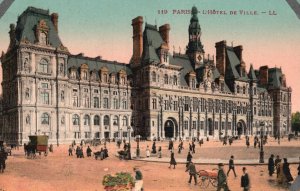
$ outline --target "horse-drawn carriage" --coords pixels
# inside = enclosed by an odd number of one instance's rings
[[[47,156],[48,152],[48,136],[44,135],[36,135],[34,136],[29,136],[30,141],[29,142],[27,145],[24,145],[26,154],[28,158],[34,158],[36,157],[36,153],[39,153],[40,156],[42,152],[43,154],[44,152],[44,156]]]
[[[212,169],[214,170],[200,170],[197,174],[199,177],[198,184],[199,184],[201,188],[207,188],[209,185],[210,183],[213,187],[217,187],[218,183],[217,177],[218,173],[218,170],[216,169]]]

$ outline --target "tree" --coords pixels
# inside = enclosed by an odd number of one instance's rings
[[[298,132],[300,132],[300,112],[295,112],[297,113],[293,113],[292,116],[292,130]]]

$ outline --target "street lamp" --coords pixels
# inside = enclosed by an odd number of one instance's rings
[[[131,128],[129,125],[127,129],[128,131],[129,136],[128,134],[129,138],[128,152],[128,159],[131,160],[131,145],[130,141],[131,133]]]
[[[122,136],[123,138],[122,132],[122,128],[120,128],[120,133],[121,143],[123,141]]]
[[[263,143],[263,128],[265,124],[264,122],[260,122],[261,129],[260,132],[261,137],[260,152],[260,156],[259,163],[264,163],[264,158]]]
[[[140,156],[140,152],[139,143],[140,139],[139,141],[140,137],[140,135],[137,135],[136,138],[137,143],[136,156],[138,159]]]

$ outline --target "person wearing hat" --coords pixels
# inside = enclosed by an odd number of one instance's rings
[[[194,177],[195,185],[197,185],[197,173],[195,165],[192,161],[190,161],[187,170],[186,168],[186,172],[189,171],[189,176],[190,174],[189,182],[187,183],[191,183],[193,177]]]
[[[250,189],[250,182],[246,167],[243,167],[243,174],[241,178],[241,186],[243,189],[243,191],[249,191]]]
[[[222,189],[225,191],[230,191],[228,187],[227,180],[227,178],[223,169],[223,165],[224,167],[223,163],[219,163],[218,165],[219,171],[218,169],[217,181],[218,179],[217,191],[220,191]]]
[[[143,189],[143,176],[141,172],[138,168],[139,167],[134,167],[133,169],[135,173],[135,180],[134,191],[142,191]]]
[[[268,162],[268,166],[269,176],[272,176],[274,172],[275,168],[274,170],[275,165],[274,160],[274,156],[272,153],[271,155]]]
[[[228,176],[230,171],[233,170],[234,176],[237,177],[235,170],[234,160],[234,156],[232,155],[229,161],[229,171],[228,169],[227,176]]]

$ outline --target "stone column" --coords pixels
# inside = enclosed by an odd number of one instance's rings
[[[90,134],[90,139],[93,139],[94,137],[94,122],[93,118],[94,120],[94,116],[91,112],[90,115],[90,122],[89,127],[90,125],[90,130],[91,136]]]
[[[80,113],[80,117],[79,115],[80,119],[79,128],[80,133],[78,134],[80,134],[79,138],[82,139],[84,138],[83,123],[84,125],[83,113]]]
[[[111,139],[114,137],[113,132],[114,134],[113,129],[113,115],[112,114],[108,115],[110,116],[110,122],[109,126],[110,138]]]

